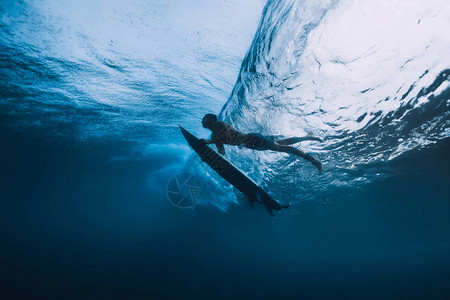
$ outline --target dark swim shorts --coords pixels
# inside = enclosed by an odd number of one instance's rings
[[[244,147],[257,150],[269,150],[273,145],[275,141],[275,137],[273,136],[264,136],[258,133],[250,133],[246,135],[246,140],[244,144]]]

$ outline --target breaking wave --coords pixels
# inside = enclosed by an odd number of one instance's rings
[[[320,176],[311,164],[284,154],[229,148],[231,160],[238,161],[243,169],[280,199],[288,201],[311,198],[316,199],[321,192],[334,186],[355,186],[389,174],[389,161],[413,149],[420,149],[450,136],[449,106],[450,102],[450,36],[445,28],[450,28],[450,5],[445,1],[320,1],[268,1],[252,44],[242,64],[239,76],[232,93],[219,116],[244,132],[259,132],[270,135],[299,136],[310,134],[325,138],[325,143],[303,143],[300,147],[318,156],[324,165],[324,173]]]

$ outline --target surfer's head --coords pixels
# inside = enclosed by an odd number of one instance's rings
[[[217,122],[217,116],[213,114],[205,114],[205,115],[202,120],[202,126],[205,128],[209,128],[214,124]]]

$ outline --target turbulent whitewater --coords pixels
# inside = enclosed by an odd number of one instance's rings
[[[324,172],[321,176],[307,163],[282,154],[229,148],[232,160],[240,162],[242,167],[262,184],[272,191],[277,198],[287,201],[309,198],[316,199],[318,194],[331,186],[346,186],[359,185],[389,173],[389,161],[412,149],[420,149],[450,136],[449,106],[450,102],[450,35],[446,28],[450,28],[450,4],[446,1],[268,1],[252,44],[243,62],[239,77],[231,95],[222,110],[220,116],[244,132],[260,132],[264,134],[289,136],[310,134],[325,137],[325,143],[305,143],[302,147],[320,158],[324,164]]]

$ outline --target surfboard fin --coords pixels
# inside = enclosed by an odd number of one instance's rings
[[[251,208],[254,208],[254,202],[257,200],[253,197],[248,197]]]
[[[272,209],[266,206],[267,210],[271,216],[274,216]]]
[[[262,204],[262,200],[260,194],[258,193],[255,194],[255,199],[260,203]]]

